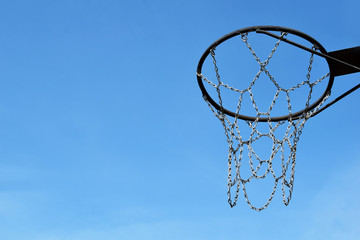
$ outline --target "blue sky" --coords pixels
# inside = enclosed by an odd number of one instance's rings
[[[356,103],[360,101],[360,93],[356,92],[308,122],[299,141],[293,199],[288,207],[283,206],[279,194],[268,208],[259,213],[250,209],[241,197],[237,206],[231,209],[227,203],[226,189],[227,151],[223,130],[202,99],[195,75],[197,63],[204,50],[214,41],[225,34],[240,28],[256,25],[280,25],[300,30],[314,37],[329,51],[359,46],[358,16],[359,2],[354,0],[342,1],[162,1],[158,0],[100,1],[14,1],[0,3],[0,169],[0,239],[5,240],[31,239],[36,240],[105,240],[218,239],[344,239],[358,239],[360,210],[356,207],[360,197],[358,173],[360,169],[358,113]],[[334,79],[333,97],[341,93],[359,82],[359,73]]]

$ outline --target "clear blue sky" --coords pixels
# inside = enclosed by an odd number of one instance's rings
[[[359,14],[360,2],[355,0],[331,1],[213,1],[107,0],[19,1],[0,2],[0,240],[150,240],[291,239],[295,240],[324,239],[356,240],[360,234],[360,211],[358,207],[360,196],[359,112],[360,92],[356,92],[307,123],[299,143],[293,200],[286,208],[278,195],[266,210],[259,213],[250,209],[242,197],[232,210],[227,203],[226,189],[227,151],[223,130],[202,99],[195,73],[198,60],[210,43],[225,34],[240,28],[256,25],[280,25],[300,30],[312,36],[331,51],[360,45]],[[359,82],[360,74],[337,78],[333,92],[334,97]]]

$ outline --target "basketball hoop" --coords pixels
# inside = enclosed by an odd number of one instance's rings
[[[220,121],[224,129],[228,146],[228,202],[232,208],[236,205],[240,191],[242,190],[246,201],[251,208],[257,211],[263,211],[271,202],[280,183],[281,186],[283,203],[288,206],[293,192],[297,145],[306,121],[360,87],[360,84],[324,106],[330,95],[335,76],[347,74],[360,71],[360,48],[347,49],[347,54],[343,54],[344,50],[328,53],[322,45],[311,37],[297,30],[275,26],[256,26],[238,30],[224,36],[213,43],[204,53],[199,62],[197,70],[197,79],[204,98],[212,112]],[[253,204],[248,194],[247,185],[251,182],[269,177],[273,182],[272,190],[265,203],[258,207]],[[281,75],[281,71],[291,71],[285,65],[289,63],[290,67],[299,66],[291,62],[297,57],[302,56],[306,60],[306,64],[295,70],[304,74],[298,77],[291,74],[282,79],[278,80],[277,76]],[[263,139],[271,142],[271,150],[266,157],[260,156],[254,146]],[[240,69],[244,72],[248,70],[248,65],[242,66],[251,62],[256,71],[252,76],[246,79],[241,79]],[[278,52],[284,49],[287,54],[290,48],[295,49],[295,53],[288,58],[282,61]],[[230,56],[229,65],[233,64],[235,71],[230,73],[220,70],[226,67],[226,61],[224,56]],[[250,176],[245,176],[242,166],[246,158],[250,169]],[[272,47],[265,48],[266,54],[258,53],[257,43]],[[273,94],[268,102],[259,102],[262,96]],[[238,60],[237,53],[247,59],[237,63],[234,59]],[[292,96],[301,96],[302,102],[296,102]],[[265,89],[259,90],[261,84],[266,85]],[[355,54],[359,57],[348,58]],[[277,160],[279,166],[273,166]],[[314,73],[314,68],[320,69]],[[230,50],[225,47],[227,43]],[[277,173],[276,168],[281,168]]]

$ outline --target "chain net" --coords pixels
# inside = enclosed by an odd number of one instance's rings
[[[311,54],[308,65],[306,78],[300,83],[289,88],[283,88],[274,78],[266,68],[278,47],[281,42],[281,38],[288,34],[283,32],[265,61],[261,61],[249,43],[246,33],[240,35],[242,41],[250,51],[253,56],[260,67],[259,71],[246,89],[241,90],[224,83],[221,79],[215,56],[215,49],[210,50],[216,76],[216,82],[212,82],[202,74],[198,74],[204,82],[216,89],[217,96],[219,105],[223,108],[223,101],[221,95],[221,87],[226,88],[239,94],[239,97],[236,109],[236,114],[240,113],[245,92],[249,96],[253,107],[256,112],[256,121],[241,120],[236,117],[230,117],[220,110],[215,109],[205,97],[204,98],[212,112],[220,121],[224,129],[228,146],[228,181],[227,188],[228,202],[232,208],[237,204],[239,193],[242,191],[246,201],[250,208],[260,212],[268,207],[274,196],[276,191],[280,183],[282,194],[282,201],[287,206],[291,199],[293,192],[297,145],[306,121],[319,110],[330,94],[327,95],[318,106],[295,119],[290,118],[286,120],[275,122],[270,121],[270,113],[274,106],[281,92],[286,93],[286,101],[288,113],[291,117],[292,111],[290,93],[302,86],[308,86],[309,90],[305,107],[309,106],[314,86],[329,76],[329,72],[315,81],[310,82],[310,76],[314,59],[313,53]],[[255,100],[252,88],[262,73],[266,74],[277,90],[269,108],[267,112],[261,112]],[[257,208],[250,200],[247,191],[247,184],[256,179],[264,179],[268,177],[273,179],[273,186],[270,195],[264,204]],[[253,144],[263,138],[271,139],[272,145],[270,157],[265,159],[260,157],[255,151]],[[242,136],[240,127],[239,120],[245,122],[250,131],[249,137]],[[243,162],[247,160],[250,167],[251,175],[245,177],[241,169]],[[281,168],[280,173],[275,173],[273,163],[275,156],[280,156]],[[260,117],[265,117],[269,119],[267,122],[260,124],[266,124],[268,130],[264,131],[258,128],[260,122],[258,121]],[[275,133],[281,126],[284,130],[285,134],[280,137]],[[264,165],[265,171],[259,171]],[[316,50],[316,45],[312,47]]]

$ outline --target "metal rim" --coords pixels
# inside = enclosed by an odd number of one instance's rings
[[[260,118],[238,114],[235,113],[223,107],[218,104],[211,98],[204,85],[201,76],[201,72],[203,64],[205,60],[209,55],[211,50],[227,40],[243,33],[254,32],[258,30],[277,31],[287,32],[302,38],[308,41],[313,44],[319,49],[321,53],[326,54],[328,53],[323,46],[316,40],[308,35],[300,31],[284,27],[276,26],[254,26],[240,29],[232,32],[222,37],[209,46],[203,54],[199,61],[197,68],[197,78],[198,84],[201,90],[204,97],[213,106],[218,110],[223,112],[229,116],[238,118],[243,120],[265,122],[270,121],[274,122],[286,120],[290,118],[294,120],[299,118],[305,113],[313,109],[320,104],[327,95],[331,90],[334,80],[334,76],[331,70],[331,64],[328,59],[324,59],[328,62],[330,72],[329,81],[325,91],[322,96],[307,108],[292,114],[282,116],[278,117],[267,118],[263,117]]]

